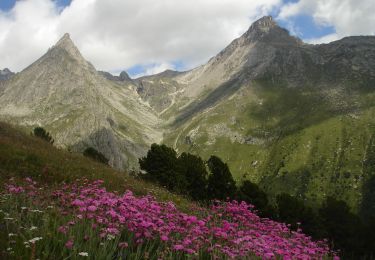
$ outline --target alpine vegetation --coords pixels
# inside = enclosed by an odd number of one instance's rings
[[[280,258],[287,259],[338,258],[329,248],[326,241],[313,241],[298,230],[293,232],[284,224],[257,216],[253,206],[244,202],[229,201],[225,202],[215,201],[208,209],[197,207],[192,208],[189,214],[182,212],[171,202],[159,202],[151,195],[137,197],[129,190],[124,193],[109,192],[102,186],[103,181],[76,180],[73,184],[61,184],[59,188],[51,189],[34,181],[30,177],[16,183],[10,180],[1,195],[0,215],[3,220],[8,237],[3,238],[3,245],[6,249],[5,257],[17,256],[25,259],[65,257],[76,259],[83,256],[93,259],[121,258],[130,259],[180,259],[193,258],[206,259],[215,258],[234,259],[252,259],[256,258],[269,259]]]

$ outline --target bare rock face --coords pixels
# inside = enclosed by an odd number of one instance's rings
[[[171,70],[167,70],[165,71],[154,75],[141,77],[134,80],[134,81],[137,86],[137,91],[141,98],[145,101],[160,115],[174,104],[177,95],[182,89],[183,85],[182,87],[174,78],[183,73]]]
[[[158,123],[158,119],[151,109],[140,101],[134,86],[120,86],[101,76],[90,63],[85,60],[70,38],[69,34],[65,34],[45,55],[4,84],[4,90],[0,97],[0,119],[32,127],[43,126],[54,136],[56,146],[66,147],[81,152],[90,145],[101,152],[109,159],[111,166],[121,170],[138,166],[137,159],[146,152],[148,146],[153,142],[159,141],[160,137],[155,127]]]
[[[124,84],[129,83],[134,83],[133,81],[127,73],[126,71],[122,71],[119,76],[115,76],[108,72],[102,71],[98,71],[98,73],[107,79],[121,84],[124,83]]]
[[[6,69],[0,70],[0,96],[4,90],[4,85],[6,81],[12,78],[15,74],[16,73],[11,72],[8,68],[4,68]]]

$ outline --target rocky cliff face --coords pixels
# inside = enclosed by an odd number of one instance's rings
[[[107,79],[118,83],[125,83],[123,84],[130,83],[134,83],[133,81],[125,71],[122,71],[119,76],[115,76],[108,72],[102,71],[98,71],[98,73]]]
[[[130,82],[120,86],[100,75],[91,64],[84,59],[67,34],[42,57],[23,71],[19,73],[5,84],[4,91],[0,98],[0,115],[2,119],[30,126],[41,125],[51,132],[54,137],[56,146],[68,147],[73,150],[81,151],[90,145],[100,151],[110,159],[110,164],[114,167],[120,169],[137,166],[137,158],[144,154],[149,144],[160,140],[161,136],[155,127],[158,123],[158,118],[147,105],[140,101],[134,86]]]

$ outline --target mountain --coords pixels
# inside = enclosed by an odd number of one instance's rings
[[[8,68],[3,69],[5,70],[0,70],[0,81],[7,80],[11,78],[15,73],[11,72]]]
[[[102,71],[98,71],[99,75],[100,74],[109,80],[114,81],[121,83],[132,83],[133,81],[127,73],[126,71],[122,71],[119,76],[115,76],[108,72]]]
[[[4,120],[32,127],[40,125],[46,128],[53,136],[57,146],[81,152],[88,147],[93,147],[101,152],[109,159],[112,166],[118,169],[137,167],[137,158],[145,153],[150,143],[160,141],[161,137],[160,132],[155,127],[159,121],[155,113],[145,103],[141,101],[136,91],[136,87],[130,82],[120,86],[104,77],[88,62],[82,56],[71,40],[69,35],[65,34],[46,54],[24,70],[5,83],[4,91],[0,98],[0,117]]]
[[[244,35],[234,41],[206,64],[190,71],[162,79],[173,84],[173,93],[163,92],[155,94],[155,98],[166,100],[173,96],[173,102],[159,115],[167,122],[168,128],[163,141],[180,152],[187,151],[207,158],[212,154],[218,155],[226,161],[237,179],[247,178],[260,184],[269,194],[274,195],[285,192],[304,198],[313,204],[318,204],[329,195],[347,201],[354,209],[360,204],[363,188],[375,167],[369,166],[369,162],[374,162],[375,112],[375,37],[371,36],[348,37],[328,44],[315,45],[307,44],[289,34],[286,30],[279,27],[271,17],[264,17],[254,23]],[[155,85],[154,89],[162,88],[158,81],[154,81]],[[167,96],[161,99],[160,94]]]
[[[141,98],[150,104],[151,107],[160,115],[162,114],[172,106],[174,105],[176,98],[181,91],[184,91],[184,87],[174,80],[174,77],[185,73],[169,70],[165,71],[154,75],[141,77],[136,79],[135,82],[137,86],[137,91]]]
[[[269,194],[274,195],[285,192],[304,198],[312,204],[318,204],[329,195],[346,201],[356,210],[360,204],[363,188],[374,171],[375,147],[375,36],[348,37],[328,44],[312,45],[303,42],[278,25],[272,17],[266,16],[253,23],[245,34],[231,42],[226,48],[203,65],[186,72],[168,71],[155,75],[132,79],[125,73],[115,76],[105,72],[99,72],[82,57],[67,34],[42,57],[23,71],[4,82],[3,90],[0,94],[0,119],[24,125],[31,128],[39,124],[51,132],[58,145],[80,152],[91,145],[109,158],[111,165],[119,169],[137,167],[137,158],[144,155],[152,142],[163,142],[181,152],[186,151],[197,154],[206,159],[211,155],[217,155],[227,162],[237,181],[246,178],[260,184]]]

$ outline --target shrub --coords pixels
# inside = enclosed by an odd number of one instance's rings
[[[240,199],[250,203],[257,207],[258,209],[263,208],[268,204],[268,199],[266,193],[260,189],[258,185],[248,180],[244,180],[239,189],[239,195],[238,195]]]
[[[47,132],[44,128],[40,127],[35,127],[33,131],[33,135],[42,139],[52,144],[54,143],[54,139],[52,137],[49,132]]]
[[[324,226],[327,231],[329,239],[334,242],[335,248],[340,248],[346,256],[350,256],[354,255],[359,256],[364,253],[364,247],[367,241],[366,240],[367,238],[363,235],[365,230],[363,223],[358,216],[350,212],[350,207],[343,201],[338,201],[332,197],[328,197],[319,211],[320,216],[323,222]]]
[[[302,230],[310,235],[315,238],[322,238],[326,236],[326,233],[323,226],[322,227],[322,222],[318,215],[309,207],[305,205],[303,201],[285,193],[279,194],[276,198],[277,205],[278,219],[282,221],[287,223],[291,225],[292,229],[302,228]]]
[[[107,165],[109,161],[104,155],[92,147],[89,147],[84,150],[83,155],[92,159],[99,162]]]

